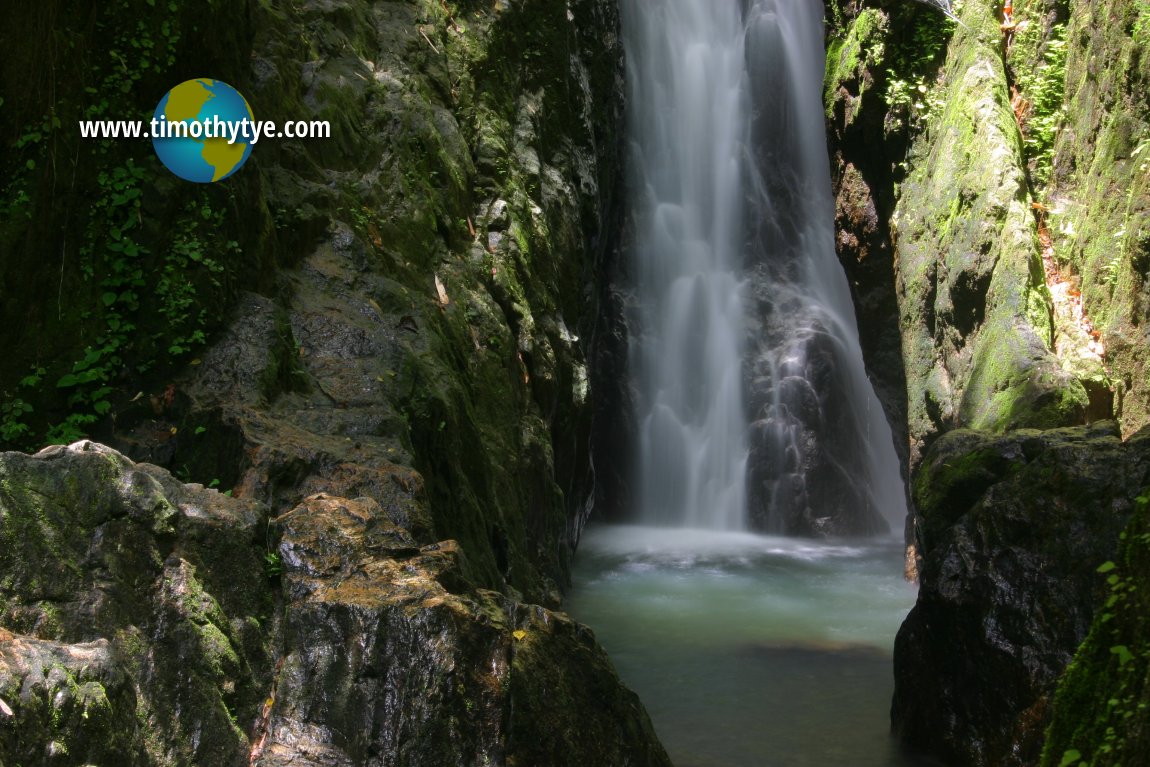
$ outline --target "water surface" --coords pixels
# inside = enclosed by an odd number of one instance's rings
[[[620,526],[592,526],[586,531],[575,562],[574,585],[565,608],[574,618],[590,626],[609,653],[625,683],[640,695],[676,767],[905,767],[928,764],[902,753],[889,735],[889,705],[893,687],[891,653],[895,632],[915,600],[915,588],[901,578],[901,544],[895,539],[822,543],[807,540],[699,530]]]

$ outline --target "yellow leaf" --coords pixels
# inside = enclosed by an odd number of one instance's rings
[[[517,640],[521,641],[527,636],[527,632],[523,630],[515,630],[512,635]]]

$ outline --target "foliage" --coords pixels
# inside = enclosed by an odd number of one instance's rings
[[[264,568],[265,576],[270,580],[278,579],[284,572],[284,566],[280,555],[278,551],[273,550],[265,553],[264,558]]]
[[[1132,37],[1140,43],[1146,45],[1150,44],[1150,0],[1137,0],[1137,15],[1131,30]]]
[[[54,95],[47,112],[17,127],[9,156],[0,155],[0,171],[9,171],[0,186],[0,243],[26,251],[24,261],[47,236],[59,243],[58,306],[54,316],[41,316],[39,333],[54,359],[41,359],[45,352],[21,361],[41,386],[21,384],[17,393],[5,392],[0,410],[0,443],[29,449],[45,442],[63,443],[87,436],[97,423],[115,413],[115,403],[148,385],[137,378],[161,375],[202,347],[218,314],[213,309],[225,291],[225,264],[237,257],[240,247],[225,221],[224,190],[183,187],[174,195],[156,187],[166,176],[146,144],[107,139],[81,141],[75,131],[76,120],[115,119],[141,114],[141,93],[155,93],[155,83],[170,83],[176,63],[184,8],[177,3],[148,0],[146,8],[131,0],[113,0],[91,13],[95,35],[106,45],[85,49],[80,38],[62,33],[45,42],[72,57],[80,81]]]
[[[1029,104],[1020,117],[1026,152],[1030,166],[1031,182],[1036,194],[1040,194],[1049,180],[1052,169],[1055,139],[1065,117],[1064,102],[1067,48],[1065,23],[1054,25],[1043,43],[1039,39],[1042,34],[1041,25],[1036,17],[1020,29],[1015,45],[1025,48],[1041,48],[1041,54],[1034,66],[1025,68],[1018,74],[1017,84]]]
[[[99,301],[96,308],[82,311],[80,317],[87,323],[98,316],[99,321],[89,323],[98,335],[85,348],[83,354],[56,382],[57,388],[69,390],[67,403],[72,410],[64,420],[49,427],[47,438],[49,442],[69,442],[83,436],[86,427],[111,410],[112,381],[116,378],[124,362],[123,356],[136,327],[132,319],[140,304],[140,290],[146,286],[141,261],[148,251],[137,239],[140,222],[140,184],[144,170],[130,161],[98,175],[99,195],[93,204],[86,242],[80,249],[81,271],[85,279],[98,285]]]
[[[178,222],[175,236],[160,267],[155,289],[159,304],[157,312],[163,318],[154,337],[160,346],[166,345],[166,353],[173,361],[201,346],[207,341],[205,332],[208,325],[208,305],[194,279],[198,276],[211,288],[221,288],[220,277],[225,268],[215,254],[222,250],[224,255],[239,253],[239,244],[234,239],[211,241],[212,235],[222,231],[224,226],[223,212],[212,207],[207,199],[192,199],[185,209],[185,214]]]
[[[932,12],[921,12],[914,15],[908,40],[895,47],[893,56],[888,58],[887,85],[884,98],[889,108],[886,125],[889,134],[908,128],[917,132],[926,125],[932,115],[945,104],[944,100],[933,93],[935,77],[946,46],[956,27],[955,21],[950,15],[941,20]],[[961,3],[955,3],[955,10],[961,10]]]

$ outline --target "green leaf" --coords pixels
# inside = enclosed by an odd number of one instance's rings
[[[1070,767],[1078,763],[1082,757],[1080,752],[1074,748],[1069,750],[1065,751],[1059,764],[1059,767]]]
[[[102,300],[105,306],[110,306],[115,303],[117,297],[116,293],[112,292],[105,292],[102,296]]]
[[[56,384],[58,388],[65,388],[77,385],[80,381],[76,375],[69,373],[71,374],[66,374],[60,378]]]
[[[1098,567],[1096,571],[1098,573],[1105,573],[1115,569],[1117,565],[1112,561],[1107,561]]]
[[[1118,659],[1120,667],[1122,667],[1135,658],[1126,645],[1117,645],[1110,648],[1110,653],[1116,655]]]

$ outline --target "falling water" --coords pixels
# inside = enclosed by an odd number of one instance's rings
[[[743,404],[742,359],[745,318],[741,283],[744,193],[743,179],[748,133],[742,19],[739,3],[710,0],[630,1],[622,5],[628,48],[633,181],[639,230],[635,247],[637,280],[642,303],[641,334],[633,348],[633,365],[644,396],[640,444],[640,518],[649,523],[732,529],[745,525],[746,418]]]
[[[640,324],[631,347],[640,419],[638,500],[641,521],[648,524],[808,534],[866,534],[901,528],[906,508],[891,434],[864,370],[849,288],[834,253],[833,210],[820,97],[823,71],[822,4],[811,0],[623,0],[623,27],[628,60],[632,177],[636,231],[633,262]]]

